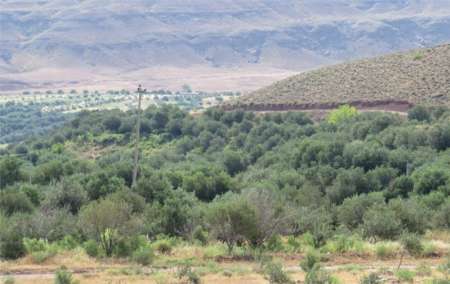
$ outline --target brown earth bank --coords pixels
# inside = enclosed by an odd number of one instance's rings
[[[350,105],[355,107],[359,110],[375,110],[393,112],[406,112],[415,105],[405,100],[376,100],[372,101],[354,100],[356,101],[342,102],[310,103],[292,103],[284,104],[286,103],[274,104],[255,103],[243,104],[229,104],[221,106],[226,111],[238,110],[262,112],[273,111],[317,111],[326,110],[324,111],[335,109],[342,105]]]

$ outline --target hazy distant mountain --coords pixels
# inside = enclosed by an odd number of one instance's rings
[[[430,46],[450,41],[450,1],[444,0],[206,0],[0,0],[0,83],[0,89],[16,88],[27,82],[41,86],[56,84],[103,84],[116,79],[122,82],[135,79],[156,80],[163,74],[155,75],[155,71],[167,72],[170,78],[177,79],[178,70],[192,70],[193,78],[199,80],[219,70],[224,70],[218,77],[234,73],[243,74],[250,69],[256,77],[259,69],[269,72],[251,86],[268,84],[284,72],[300,71],[344,60],[378,55],[400,50]],[[217,80],[216,88],[225,88],[220,83],[228,80]],[[190,81],[186,72],[181,80]]]

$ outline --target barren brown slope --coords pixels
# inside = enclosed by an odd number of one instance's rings
[[[270,110],[331,108],[343,103],[348,103],[364,107],[382,107],[387,104],[392,109],[398,108],[400,110],[413,104],[450,105],[450,45],[443,45],[432,48],[416,50],[405,53],[399,53],[386,56],[363,60],[337,65],[303,73],[286,79],[247,95],[242,96],[239,100],[234,102],[233,108],[238,106],[251,110]]]

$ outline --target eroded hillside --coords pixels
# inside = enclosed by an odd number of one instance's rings
[[[234,102],[233,107],[239,106],[247,109],[258,110],[313,109],[324,109],[333,108],[342,103],[349,103],[364,108],[381,108],[386,107],[392,110],[404,110],[414,104],[445,105],[450,105],[450,45],[442,45],[437,47],[396,54],[337,65],[300,74],[286,79],[247,95]]]

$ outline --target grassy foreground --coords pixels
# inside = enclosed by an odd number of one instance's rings
[[[323,247],[315,249],[308,243],[308,235],[298,237],[282,238],[273,241],[264,252],[256,251],[246,247],[236,247],[229,255],[226,246],[220,243],[212,243],[203,245],[199,243],[190,243],[176,239],[162,239],[151,244],[154,254],[149,262],[144,265],[139,260],[100,257],[91,258],[81,246],[77,246],[72,249],[59,249],[44,257],[38,257],[32,253],[15,261],[0,262],[0,278],[3,283],[31,283],[35,284],[46,283],[351,283],[449,283],[450,258],[446,255],[450,252],[450,232],[429,232],[422,241],[420,253],[414,255],[404,251],[400,242],[389,241],[369,243],[356,237],[336,238],[328,241]],[[322,271],[329,275],[328,282],[305,282],[307,267],[311,261],[316,261]],[[61,272],[61,267],[65,267],[72,275],[72,282],[55,282],[55,273]]]

